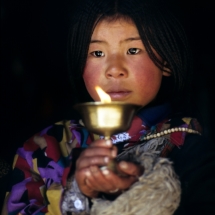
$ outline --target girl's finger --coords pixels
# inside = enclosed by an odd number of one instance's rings
[[[99,192],[107,193],[112,194],[110,193],[114,193],[115,196],[116,193],[120,193],[123,190],[127,189],[135,180],[134,178],[127,178],[122,184],[122,180],[116,175],[112,172],[110,170],[107,177],[107,173],[100,170],[99,168],[95,167],[90,167],[87,176],[86,181],[87,185],[89,188]],[[117,192],[113,192],[114,191],[115,191]]]
[[[98,192],[93,189],[91,188],[93,187],[88,186],[88,184],[86,183],[88,172],[88,168],[83,168],[85,169],[77,170],[75,173],[75,178],[78,184],[78,186],[81,192],[85,195],[89,197],[94,198],[98,195]]]
[[[92,167],[88,168],[89,171],[87,175],[86,176],[87,185],[92,189],[96,191],[103,192],[108,192],[109,190],[113,190],[115,186],[114,183],[110,183],[102,173],[102,171],[96,166],[90,166]]]
[[[88,146],[90,147],[100,147],[111,148],[113,145],[111,140],[107,140],[102,139],[98,140],[97,140],[93,142]]]
[[[117,154],[117,150],[116,147],[109,148],[99,147],[95,147],[91,148],[88,148],[83,151],[80,156],[78,160],[81,159],[83,158],[81,157],[87,157],[102,156],[108,156],[114,158],[115,158]]]
[[[76,167],[77,171],[79,169],[86,168],[90,166],[103,166],[107,165],[110,160],[111,159],[107,156],[96,156],[94,157],[84,157],[76,162]]]
[[[94,166],[96,167],[87,168],[86,175],[86,185],[91,189],[99,192],[110,193],[114,190],[118,190],[120,191],[128,189],[133,183],[137,181],[137,177],[133,176],[124,177],[120,177],[111,171],[107,169],[102,170],[102,172],[98,167]]]
[[[102,172],[102,173],[106,179],[108,184],[112,185],[113,188],[107,191],[110,192],[111,190],[115,190],[117,189],[121,190],[125,190],[129,188],[132,184],[138,180],[136,176],[120,177],[119,176],[115,174],[111,171],[107,169],[104,169]]]
[[[137,177],[142,175],[144,171],[144,168],[141,166],[130,162],[122,161],[118,164],[118,166],[120,170],[121,171],[126,174],[128,175]]]

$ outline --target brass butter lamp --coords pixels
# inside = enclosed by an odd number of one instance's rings
[[[89,132],[103,136],[105,140],[111,139],[112,135],[122,132],[127,131],[130,127],[135,114],[140,107],[140,106],[133,104],[122,102],[116,101],[112,101],[106,93],[100,88],[96,87],[97,92],[101,98],[102,102],[90,102],[75,104],[74,108],[81,114],[84,125]],[[109,169],[116,172],[115,163],[116,162],[112,161],[108,165]],[[103,96],[108,97],[108,102],[104,101]]]
[[[75,105],[75,109],[79,111],[82,117],[83,122],[86,128],[91,132],[99,135],[104,136],[105,139],[110,139],[113,134],[116,134],[127,130],[130,128],[132,120],[135,114],[139,107],[138,105],[130,104],[122,102],[114,101],[109,103],[99,102],[90,102],[82,103]]]

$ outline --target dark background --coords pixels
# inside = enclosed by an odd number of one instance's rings
[[[70,7],[72,7],[71,1],[66,1],[46,0],[42,1],[30,0],[1,0],[1,76],[0,80],[1,94],[0,106],[1,119],[0,124],[1,138],[0,157],[5,159],[11,164],[16,149],[25,140],[38,131],[56,121],[69,117],[69,110],[71,106],[72,97],[67,76],[66,55],[67,37],[69,22]],[[215,93],[213,88],[215,79],[214,75],[215,69],[215,44],[214,40],[215,36],[214,30],[215,10],[213,5],[213,1],[206,0],[201,2],[185,1],[171,1],[183,23],[194,54],[195,75],[193,84],[194,98],[201,122],[204,127],[204,133],[214,140],[214,136],[212,131],[215,118],[214,110],[215,106],[213,103]]]

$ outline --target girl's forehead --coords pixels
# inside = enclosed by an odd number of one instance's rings
[[[107,16],[102,18],[97,22],[96,27],[97,25],[97,24],[102,22],[107,24],[120,23],[128,23],[133,25],[136,26],[136,25],[132,19],[131,17],[122,15],[115,15],[113,16]]]
[[[98,34],[98,31],[102,32],[104,29],[111,28],[116,28],[116,29],[120,27],[133,27],[131,28],[137,29],[136,25],[130,17],[106,17],[98,21],[94,27],[93,32],[94,35],[96,31]]]

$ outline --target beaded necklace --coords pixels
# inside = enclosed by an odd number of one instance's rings
[[[141,141],[146,140],[148,140],[159,137],[175,132],[184,132],[196,134],[202,135],[201,134],[199,131],[193,129],[181,127],[176,127],[174,128],[166,129],[166,130],[153,134],[146,136],[142,138],[140,138]]]

